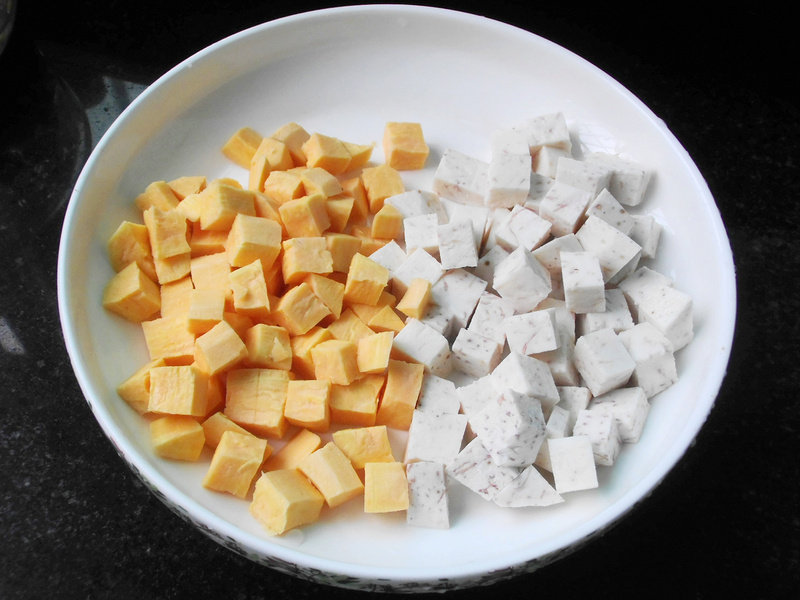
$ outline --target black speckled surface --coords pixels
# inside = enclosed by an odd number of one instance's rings
[[[669,127],[693,157],[717,201],[732,242],[739,286],[739,320],[728,375],[710,417],[686,457],[655,492],[616,526],[581,549],[539,572],[482,589],[451,592],[454,598],[476,597],[787,598],[800,595],[800,469],[798,459],[800,370],[797,366],[800,199],[800,121],[796,80],[798,45],[788,19],[763,6],[751,6],[725,14],[698,8],[689,12],[665,4],[646,16],[607,3],[582,11],[567,3],[506,2],[493,5],[445,4],[516,24],[568,48],[597,65],[641,98]],[[322,5],[221,1],[205,6],[187,1],[109,1],[98,3],[23,2],[8,46],[0,57],[0,253],[4,266],[0,288],[0,599],[87,598],[342,598],[368,594],[317,585],[270,571],[224,549],[176,517],[128,471],[95,422],[73,376],[60,331],[56,301],[56,258],[61,225],[71,188],[89,152],[116,115],[150,82],[192,53],[229,34],[270,19]]]

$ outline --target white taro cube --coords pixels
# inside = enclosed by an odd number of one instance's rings
[[[468,417],[468,432],[474,436],[470,422],[472,418],[482,410],[487,405],[488,401],[496,395],[496,390],[490,376],[485,376],[476,379],[455,389],[460,403],[461,412]]]
[[[597,488],[598,486],[597,471],[591,442],[587,436],[572,436],[547,440],[555,489],[560,494]]]
[[[395,270],[407,259],[407,253],[395,240],[391,240],[382,246],[369,255],[370,259],[388,269],[391,276]]]
[[[518,205],[512,208],[507,221],[506,226],[513,234],[517,244],[522,246],[528,250],[532,251],[539,247],[547,241],[550,235],[552,224],[532,210],[523,206]]]
[[[404,261],[391,272],[392,288],[399,297],[407,291],[408,287],[415,278],[422,278],[428,281],[433,285],[440,279],[444,272],[438,260],[423,249],[420,248],[408,253]]]
[[[428,373],[423,379],[417,406],[417,410],[437,414],[456,414],[460,412],[460,403],[455,384],[451,380]]]
[[[438,235],[439,219],[435,213],[427,213],[403,218],[403,225],[404,241],[407,254],[411,254],[416,249],[421,248],[434,257],[439,252],[439,239]]]
[[[563,498],[532,464],[524,469],[513,481],[494,496],[493,500],[498,506],[507,507],[542,507],[554,505],[564,502]]]
[[[594,399],[588,409],[593,410],[609,410],[616,421],[620,438],[623,443],[635,443],[639,441],[649,412],[650,405],[644,390],[638,387],[627,387],[614,390]]]
[[[570,418],[570,414],[567,409],[556,405],[552,410],[546,421],[545,434],[546,439],[552,439],[564,437],[571,435]],[[550,462],[549,451],[549,444],[543,443],[540,448],[534,464],[545,470],[550,471],[552,470]]]
[[[445,465],[446,473],[455,480],[487,500],[492,500],[497,493],[512,482],[520,472],[520,468],[497,465],[491,455],[481,442],[480,438],[476,437],[464,446],[459,454]]]
[[[555,350],[535,354],[534,357],[546,363],[556,384],[560,386],[571,385],[578,385],[580,377],[574,364],[575,328],[574,315],[565,308],[565,303],[549,298],[540,305],[541,309],[553,309],[556,318],[558,345]]]
[[[386,198],[384,202],[396,208],[404,218],[433,213],[438,215],[440,222],[446,222],[447,218],[447,214],[437,194],[423,190],[408,190]]]
[[[498,246],[510,252],[520,246],[519,241],[510,226],[511,213],[511,209],[496,210],[492,215],[489,241],[492,246]]]
[[[406,473],[408,482],[409,504],[406,513],[406,520],[409,525],[418,527],[440,529],[446,529],[450,527],[447,483],[443,464],[432,462],[417,462],[406,465]]]
[[[556,319],[556,309],[551,309],[538,310],[512,315],[505,319],[502,325],[510,350],[525,355],[530,355],[555,350],[559,343]]]
[[[620,333],[619,337],[636,364],[631,379],[631,383],[641,388],[645,393],[647,398],[651,398],[676,382],[678,377],[672,342],[654,326],[648,322],[642,322],[627,330]]]
[[[474,235],[476,248],[481,249],[484,237],[491,211],[488,207],[477,205],[464,204],[443,198],[440,198],[440,204],[445,212],[445,218],[440,218],[440,223],[445,223],[457,218],[469,218],[472,222],[473,235]]]
[[[499,263],[509,255],[509,252],[500,245],[494,245],[483,253],[479,258],[477,266],[471,270],[472,273],[487,282],[487,289],[493,290],[492,284],[496,267]]]
[[[545,439],[545,422],[540,401],[532,396],[521,394],[512,390],[506,390],[489,401],[486,407],[472,418],[471,427],[498,465],[505,466],[525,467],[532,464],[535,460],[541,445]]]
[[[634,371],[636,364],[613,329],[608,328],[593,332],[578,338],[575,344],[574,357],[575,367],[595,397],[626,384]]]
[[[532,165],[534,173],[555,181],[558,163],[560,159],[567,158],[571,156],[570,152],[561,148],[549,146],[543,146],[532,155]]]
[[[576,314],[605,311],[605,284],[599,260],[593,253],[585,251],[579,252],[561,252],[561,269],[564,294],[566,305],[569,310]]]
[[[478,303],[480,297],[487,288],[487,282],[462,268],[447,270],[431,288],[431,301],[452,314],[454,318],[454,325],[458,328],[465,328]]]
[[[577,231],[576,236],[584,249],[596,255],[599,260],[605,282],[613,284],[619,281],[635,270],[641,257],[641,247],[629,237],[600,218],[594,215],[589,215]]]
[[[556,237],[576,232],[584,219],[586,210],[593,196],[592,192],[556,180],[543,198],[539,206],[539,215],[552,223],[551,234]]]
[[[436,304],[429,304],[424,314],[419,320],[424,324],[434,329],[446,338],[449,342],[453,336],[457,333],[456,320],[454,314],[449,310]]]
[[[481,253],[485,253],[489,249],[499,244],[497,237],[497,233],[501,223],[509,217],[510,213],[510,209],[504,208],[491,208],[487,207],[490,212],[488,216],[483,238],[483,245],[481,249]]]
[[[504,346],[493,340],[471,330],[462,328],[458,333],[452,345],[452,357],[453,367],[463,373],[478,377],[490,374],[501,360]]]
[[[612,174],[607,188],[621,204],[628,206],[637,206],[643,201],[652,176],[651,172],[643,166],[633,161],[612,154],[596,152],[585,156],[586,161],[602,165],[612,170]]]
[[[558,391],[551,372],[547,364],[540,360],[514,352],[509,352],[498,365],[490,375],[497,391],[512,390],[523,395],[535,397],[541,401],[545,410],[549,415],[549,411],[559,400]]]
[[[501,297],[509,299],[512,303],[516,312],[526,312],[532,310],[549,295],[552,289],[551,275],[537,259],[526,249],[518,247],[497,265],[491,286]]]
[[[638,244],[642,247],[642,258],[655,258],[656,256],[662,230],[661,224],[657,221],[653,215],[645,214],[630,215],[634,223],[628,235]]]
[[[560,332],[567,336],[574,341],[576,336],[576,316],[566,306],[566,302],[562,299],[548,298],[541,302],[537,309],[541,310],[553,308],[556,320],[557,326]]]
[[[467,424],[467,417],[459,413],[438,414],[414,409],[408,432],[408,438],[405,451],[404,462],[409,463],[419,461],[430,461],[446,463],[451,460],[460,452]]]
[[[441,333],[416,319],[408,318],[402,330],[397,333],[393,342],[393,349],[406,358],[424,365],[426,371],[443,377],[451,372],[451,353],[448,341]]]
[[[568,431],[570,436],[580,410],[588,409],[592,396],[591,391],[585,386],[558,386],[558,391],[560,399],[556,406],[564,409],[568,411]]]
[[[483,205],[488,187],[488,163],[453,149],[447,149],[443,154],[433,176],[432,188],[435,193],[444,198],[463,203]]]
[[[473,232],[471,219],[457,217],[444,224],[440,224],[436,229],[438,242],[438,249],[441,265],[446,270],[458,268],[478,266],[478,254]]]
[[[568,157],[562,157],[557,163],[555,180],[557,184],[562,183],[587,191],[593,198],[609,185],[612,173],[610,168],[599,163],[595,163]]]
[[[480,297],[477,305],[468,325],[469,330],[491,339],[501,345],[505,345],[506,339],[503,323],[506,319],[514,314],[513,306],[508,300],[489,292],[484,292]]]
[[[604,220],[626,235],[630,235],[635,225],[636,216],[629,213],[606,188],[603,188],[590,203],[585,214],[592,214]]]
[[[554,147],[569,152],[572,148],[571,135],[563,112],[554,112],[539,115],[528,119],[513,127],[514,130],[523,134],[527,140],[530,153],[534,154],[544,147]]]
[[[612,412],[604,410],[587,410],[580,411],[573,430],[573,436],[587,436],[591,443],[595,461],[598,465],[607,466],[613,465],[619,454],[621,443],[617,422]]]
[[[524,205],[538,213],[539,204],[554,182],[554,178],[532,171],[530,179],[530,188]]]
[[[557,274],[560,278],[561,270],[561,265],[560,256],[561,252],[579,252],[584,250],[574,233],[570,233],[562,236],[555,237],[532,251],[533,256],[552,274]]]
[[[638,308],[640,303],[643,298],[652,293],[660,293],[663,287],[671,287],[675,284],[672,279],[665,275],[647,266],[640,266],[633,272],[629,274],[618,283],[618,287],[624,294],[629,304],[634,322],[639,320]]]
[[[492,158],[502,155],[509,154],[526,156],[530,163],[530,150],[527,137],[523,132],[513,128],[502,128],[494,131],[491,136],[491,154]]]
[[[622,291],[617,288],[610,288],[605,290],[605,312],[592,312],[576,315],[576,327],[579,335],[583,335],[599,329],[610,328],[617,333],[632,328],[634,324],[630,309]]]
[[[487,190],[485,204],[490,207],[502,207],[509,208],[523,203],[527,197],[530,190],[531,158],[529,153],[523,154],[505,153],[494,154],[489,163],[487,173],[488,177]]]

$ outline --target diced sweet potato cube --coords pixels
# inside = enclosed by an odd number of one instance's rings
[[[357,362],[358,368],[361,373],[381,373],[385,371],[388,365],[391,352],[394,335],[391,331],[386,331],[373,334],[365,337],[358,340],[357,347]]]
[[[187,316],[187,327],[189,331],[197,335],[201,335],[209,330],[215,325],[223,320],[225,310],[226,296],[225,290],[193,289],[190,294],[190,301],[189,310]]]
[[[300,461],[297,468],[305,475],[324,496],[328,506],[335,507],[363,493],[364,487],[350,460],[333,442],[329,442]]]
[[[234,369],[228,372],[226,390],[226,401],[224,413],[233,421],[252,432],[274,438],[282,438],[286,432],[288,425],[283,413],[288,387],[288,379],[278,377],[269,369]]]
[[[204,430],[205,436],[205,443],[211,448],[216,448],[223,435],[226,431],[232,431],[242,434],[253,435],[235,423],[222,412],[215,412],[207,418],[201,424]]]
[[[132,262],[112,277],[106,285],[103,295],[103,306],[108,310],[132,322],[142,322],[154,316],[160,309],[160,287],[145,274],[136,262]]]
[[[408,430],[420,394],[424,372],[424,366],[420,364],[390,359],[386,377],[386,383],[376,417],[376,423],[383,424],[396,429]]]
[[[191,223],[191,232],[189,242],[191,250],[191,256],[195,257],[218,253],[222,253],[226,251],[225,245],[227,241],[228,235],[228,231],[203,230],[200,226],[199,222]]]
[[[283,327],[257,323],[246,331],[244,339],[248,354],[247,361],[248,366],[289,370],[292,366],[292,350],[288,331]]]
[[[292,157],[295,166],[305,165],[307,161],[302,148],[303,144],[309,139],[310,135],[303,127],[296,123],[292,122],[283,125],[272,134],[272,137],[285,143]]]
[[[327,329],[335,339],[357,343],[361,338],[369,336],[374,333],[355,313],[352,309],[346,307],[342,312],[338,319],[335,320],[328,325]]]
[[[354,381],[359,375],[357,360],[357,346],[354,342],[333,339],[322,342],[314,346],[311,350],[315,371],[315,378],[329,381],[335,384],[347,385]]]
[[[117,392],[121,398],[140,414],[145,414],[148,410],[150,395],[150,370],[154,367],[166,365],[163,358],[146,363],[117,387]]]
[[[138,209],[143,212],[151,207],[155,207],[161,210],[166,211],[173,209],[178,206],[180,200],[166,181],[159,180],[150,183],[145,189],[145,191],[136,198],[135,204]]]
[[[220,374],[208,376],[208,383],[206,409],[204,416],[204,418],[218,411],[223,406],[225,399],[224,378],[224,374],[220,372]]]
[[[331,416],[331,421],[338,424],[356,426],[371,426],[375,424],[380,392],[384,384],[384,376],[379,374],[365,376],[353,382],[349,385],[332,385],[330,402]]]
[[[350,155],[350,161],[345,171],[354,171],[365,166],[371,157],[374,148],[374,144],[357,144],[343,140],[342,142]]]
[[[143,214],[144,222],[147,229],[152,254],[155,259],[166,259],[181,255],[188,255],[191,250],[187,239],[188,229],[186,219],[178,212],[174,210],[162,210],[156,207],[149,207]]]
[[[344,295],[344,284],[324,276],[317,274],[311,273],[307,275],[303,281],[309,285],[314,293],[325,305],[329,310],[334,318],[338,318],[341,314]]]
[[[341,182],[344,194],[352,197],[354,201],[350,219],[350,223],[364,223],[370,214],[368,197],[362,180],[360,176],[343,179]]]
[[[169,181],[168,185],[177,198],[182,201],[187,197],[191,195],[200,193],[207,186],[207,178],[201,174],[197,176],[182,176]]]
[[[393,453],[386,426],[382,425],[375,426],[341,429],[332,433],[333,441],[350,460],[356,469],[363,469],[368,462],[396,462]]]
[[[312,379],[310,380],[290,380],[288,384],[287,397],[284,413],[287,420],[292,424],[314,431],[326,432],[330,424],[330,412],[329,401],[331,385],[330,381]]]
[[[314,167],[320,167],[332,174],[336,175],[344,173],[348,168],[351,158],[350,154],[342,141],[337,138],[317,133],[313,133],[301,146],[306,158],[306,165],[311,168]]]
[[[291,155],[285,143],[272,137],[264,137],[261,141],[251,159],[249,166],[249,176],[248,185],[249,189],[257,191],[263,191],[264,183],[270,172],[286,170],[294,166]]]
[[[274,320],[292,335],[301,335],[307,332],[331,313],[325,305],[313,292],[310,286],[304,282],[296,286],[289,289],[280,299],[271,314]]]
[[[314,371],[313,360],[311,354],[311,348],[321,342],[332,338],[332,334],[327,329],[317,326],[313,326],[307,333],[299,335],[291,336],[290,341],[293,355],[292,366],[292,370],[300,377],[306,379],[313,379],[314,375]]]
[[[205,444],[203,427],[192,417],[181,415],[166,415],[152,421],[149,426],[152,445],[156,454],[162,457],[175,460],[194,461],[198,460]]]
[[[142,327],[146,344],[151,360],[162,358],[170,365],[187,365],[193,363],[194,356],[195,335],[188,330],[185,316],[176,316],[174,317],[162,317],[142,322]]]
[[[288,200],[280,205],[279,212],[284,227],[290,237],[310,237],[321,236],[330,226],[330,221],[327,210],[325,196],[320,193],[314,193],[297,198]]]
[[[205,333],[196,338],[194,355],[197,366],[205,372],[212,375],[233,367],[247,357],[247,349],[243,341],[227,321],[222,320]]]
[[[107,249],[110,263],[114,271],[118,272],[132,262],[136,262],[139,266],[151,280],[156,281],[157,277],[150,248],[149,234],[145,225],[127,221],[123,221],[108,240]]]
[[[228,290],[230,281],[231,267],[224,252],[191,258],[190,272],[192,281],[195,289],[221,289]]]
[[[384,204],[376,213],[372,221],[371,230],[370,234],[372,238],[383,239],[400,239],[403,235],[403,214],[395,207],[389,204]]]
[[[268,289],[261,263],[258,259],[253,262],[230,272],[229,278],[233,307],[237,314],[244,315],[259,320],[265,319],[269,316],[271,307]]]
[[[251,513],[271,535],[280,535],[294,528],[314,522],[318,519],[325,501],[323,496],[305,476],[295,469],[283,469],[264,472],[257,480],[250,509]]]
[[[284,445],[268,458],[264,465],[264,470],[269,471],[284,469],[295,469],[302,459],[316,450],[322,445],[322,440],[319,435],[307,429],[301,429],[288,440]]]
[[[241,267],[249,264],[256,260],[260,260],[263,268],[268,270],[273,264],[281,251],[282,233],[281,224],[266,218],[242,214],[237,214],[232,224],[225,244],[225,248],[230,265],[234,267]]]
[[[366,192],[370,212],[374,214],[382,207],[386,198],[401,193],[406,190],[399,172],[387,164],[382,164],[374,167],[368,167],[363,170],[361,174],[361,178]]]
[[[391,306],[382,306],[375,314],[371,316],[367,323],[370,328],[377,332],[384,332],[388,331],[396,333],[402,330],[404,326],[404,322]]]
[[[187,253],[164,259],[153,258],[153,261],[158,283],[162,284],[171,282],[182,278],[190,273],[191,261],[191,253]]]
[[[201,417],[206,414],[208,383],[208,377],[201,371],[190,365],[184,366],[157,366],[150,369],[150,393],[148,405],[148,412],[155,413]]]
[[[345,231],[353,209],[354,199],[349,196],[336,196],[327,200],[326,207],[330,224],[328,231],[342,233]]]
[[[364,470],[364,510],[368,513],[382,513],[406,510],[409,504],[408,485],[404,464],[400,462],[373,462],[365,464]]]
[[[342,186],[337,177],[321,167],[310,167],[300,172],[306,195],[319,194],[323,196],[327,199],[343,192]]]
[[[263,136],[250,127],[244,127],[235,132],[226,142],[222,147],[222,153],[230,160],[236,164],[246,169],[249,169],[250,163],[262,139]]]
[[[224,320],[232,327],[239,337],[243,339],[247,330],[255,324],[252,318],[239,312],[229,311],[224,312]]]
[[[282,274],[284,282],[288,285],[293,285],[301,281],[310,273],[327,274],[333,272],[333,261],[331,253],[328,249],[326,239],[318,236],[298,237],[284,240],[283,245]]]
[[[388,122],[384,128],[383,147],[386,163],[397,170],[416,170],[424,168],[429,152],[429,148],[425,141],[421,125],[413,122]]]
[[[409,286],[401,299],[397,304],[396,308],[405,315],[412,318],[420,319],[424,316],[431,299],[431,282],[423,278],[416,278],[411,281]]]
[[[334,272],[347,273],[349,269],[353,256],[360,251],[362,243],[361,239],[355,236],[343,233],[335,232],[327,232],[324,236],[327,246],[332,258],[332,268]]]
[[[246,190],[215,179],[202,193],[205,197],[200,218],[201,227],[205,230],[229,230],[237,214],[242,214],[255,216],[255,196],[253,190]]]
[[[387,268],[380,264],[359,253],[352,258],[345,286],[345,301],[373,305],[377,303],[389,280],[389,272]]]
[[[293,199],[302,197],[305,193],[305,189],[301,177],[298,173],[290,171],[273,171],[267,177],[264,183],[264,191],[266,195],[276,200],[279,206]]]
[[[251,485],[268,452],[269,446],[266,440],[257,437],[249,434],[243,434],[228,430],[223,433],[211,459],[211,463],[202,483],[204,487],[217,491],[229,493],[240,498],[245,498],[249,493]]]

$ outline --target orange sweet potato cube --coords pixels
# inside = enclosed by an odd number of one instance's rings
[[[143,212],[144,223],[147,229],[152,254],[155,259],[167,259],[178,256],[190,254],[191,250],[188,241],[188,226],[185,217],[175,210],[162,210],[156,207],[151,207]]]
[[[148,410],[150,395],[150,371],[153,367],[162,366],[166,364],[163,358],[147,362],[118,386],[117,391],[118,395],[139,414],[145,414]]]
[[[295,166],[305,165],[307,161],[302,148],[303,144],[309,139],[310,135],[303,127],[294,122],[289,122],[280,127],[270,136],[281,141],[286,145],[292,157]]]
[[[269,315],[271,306],[268,288],[260,261],[258,259],[248,265],[232,270],[229,275],[230,288],[232,296],[232,302],[234,310],[237,314],[260,320],[266,319]]]
[[[389,273],[388,268],[357,252],[352,258],[345,286],[345,301],[350,302],[376,305],[389,280]]]
[[[223,320],[224,316],[226,300],[226,291],[221,289],[193,289],[190,293],[189,298],[190,302],[187,317],[187,327],[191,333],[198,335],[205,333],[218,323]]]
[[[146,344],[151,360],[162,358],[170,365],[187,365],[193,363],[194,355],[195,335],[189,331],[185,316],[174,316],[172,317],[162,317],[142,322],[142,327]]]
[[[350,155],[350,160],[346,169],[346,171],[354,171],[365,166],[371,157],[374,148],[374,144],[358,144],[344,140],[342,142]]]
[[[396,429],[408,430],[419,396],[423,380],[424,368],[422,364],[390,359],[387,371],[385,387],[381,399],[376,418],[376,423],[383,424]]]
[[[370,318],[366,324],[373,330],[377,332],[384,332],[389,331],[395,333],[400,332],[404,327],[404,322],[391,306],[385,305],[377,310]]]
[[[353,197],[341,195],[332,197],[327,199],[326,208],[330,224],[328,231],[333,232],[343,233],[347,226],[353,209],[354,201]]]
[[[304,188],[306,195],[319,194],[323,196],[327,199],[342,193],[343,189],[341,184],[338,178],[323,168],[317,167],[310,167],[299,172]]]
[[[132,262],[112,277],[106,285],[102,300],[104,308],[132,322],[142,322],[152,317],[159,312],[161,303],[159,286],[146,275],[136,262]]]
[[[357,360],[357,347],[355,343],[348,341],[332,339],[317,344],[311,350],[315,371],[315,378],[329,381],[335,384],[347,385],[354,381],[359,375]]]
[[[236,432],[241,434],[252,435],[246,430],[235,423],[222,412],[214,412],[201,423],[205,434],[205,443],[211,448],[216,448],[225,432],[230,431]]]
[[[195,289],[220,289],[227,290],[229,287],[229,279],[231,272],[231,267],[228,261],[227,255],[223,252],[202,256],[198,256],[191,259],[190,272],[191,278]]]
[[[339,429],[332,434],[333,441],[350,460],[356,469],[363,469],[368,462],[395,462],[395,461],[386,425],[375,425],[375,426]]]
[[[383,140],[383,147],[386,163],[397,170],[418,170],[424,168],[429,152],[429,147],[425,141],[421,125],[414,122],[388,122],[385,126]]]
[[[182,201],[188,196],[200,193],[207,186],[207,178],[201,174],[194,176],[182,176],[174,179],[167,182],[170,188],[177,198]]]
[[[302,459],[316,450],[322,445],[322,439],[318,434],[307,429],[301,429],[289,439],[289,440],[265,461],[264,470],[269,471],[284,469],[295,469]]]
[[[332,268],[334,272],[343,273],[347,273],[349,269],[353,256],[361,250],[362,241],[359,237],[348,234],[337,232],[326,232],[324,236],[327,246],[332,258]]]
[[[256,483],[252,501],[250,505],[250,511],[253,516],[265,529],[270,535],[280,535],[294,528],[314,522],[318,519],[325,502],[324,497],[308,479],[296,469],[282,469],[262,473]]]
[[[352,223],[363,224],[370,214],[369,203],[366,191],[361,176],[355,176],[341,180],[343,193],[353,198],[353,207],[351,213],[350,220]]]
[[[252,432],[274,438],[284,437],[289,424],[284,417],[284,410],[289,380],[275,376],[271,369],[245,368],[243,369],[234,369],[228,372],[226,386],[226,401],[224,411],[225,415],[242,427]]]
[[[293,199],[300,198],[305,194],[305,190],[301,176],[297,172],[289,171],[272,171],[267,177],[264,183],[264,192],[268,197],[272,198],[277,202],[278,206]]]
[[[372,334],[358,340],[357,347],[357,362],[358,368],[361,373],[383,373],[388,366],[394,337],[393,331],[387,331]]]
[[[365,375],[349,385],[339,385],[333,384],[331,388],[330,405],[332,423],[354,426],[370,426],[375,425],[376,416],[380,394],[385,380],[383,374]]]
[[[225,246],[228,238],[228,232],[223,230],[203,230],[198,221],[191,223],[191,232],[189,242],[191,250],[191,256],[193,257],[226,252]]]
[[[162,457],[174,460],[195,461],[199,459],[205,443],[203,427],[192,417],[181,415],[166,415],[152,421],[149,426],[152,446],[156,454]]]
[[[245,498],[249,493],[252,482],[264,461],[269,449],[267,440],[248,434],[243,434],[228,430],[223,433],[212,457],[210,465],[202,482],[203,487],[217,491],[228,493],[240,498]]]
[[[333,442],[329,442],[306,457],[298,465],[298,470],[304,474],[324,496],[328,506],[336,507],[363,493],[364,487],[352,464],[345,454]]]
[[[290,237],[310,237],[321,236],[330,226],[330,220],[328,214],[326,197],[320,193],[313,193],[301,197],[288,200],[280,205],[279,212],[283,226]]]
[[[387,164],[382,164],[374,167],[368,167],[364,169],[361,174],[361,178],[366,192],[370,212],[374,214],[382,207],[386,198],[401,193],[406,190],[399,172]]]
[[[287,291],[278,301],[271,314],[272,318],[292,335],[301,335],[307,332],[324,318],[330,315],[330,311],[325,305],[313,292],[310,286],[305,283],[300,283]]]
[[[145,225],[127,221],[123,221],[108,240],[107,249],[110,263],[115,272],[119,272],[131,262],[136,262],[139,266],[151,280],[156,281],[157,277],[150,247],[149,234]]]
[[[292,366],[292,370],[300,377],[306,379],[314,379],[314,369],[313,360],[311,354],[311,348],[317,344],[333,337],[328,329],[318,326],[314,326],[309,331],[304,334],[291,336],[290,341],[293,355]]]
[[[423,278],[415,278],[411,282],[400,301],[397,304],[396,308],[406,316],[417,319],[421,319],[424,315],[427,308],[431,301],[431,282]]]
[[[318,236],[310,237],[295,237],[283,241],[282,275],[284,282],[288,285],[293,285],[301,281],[310,273],[327,274],[333,272],[333,259],[331,253],[328,249],[326,239]]]
[[[409,505],[408,483],[404,464],[400,462],[374,462],[365,464],[364,479],[364,510],[368,513],[381,513],[407,510]]]
[[[403,235],[403,214],[395,207],[389,204],[384,204],[373,217],[370,233],[370,237],[378,239],[400,239]]]
[[[270,268],[277,258],[281,250],[282,234],[282,229],[280,224],[270,219],[240,213],[235,216],[225,243],[225,248],[229,262],[232,267],[241,267],[249,264],[256,260],[260,260],[262,265],[265,270]]]
[[[253,191],[240,188],[220,180],[214,180],[202,193],[204,197],[199,221],[203,230],[229,230],[237,214],[242,214],[255,216],[255,196]]]
[[[344,295],[344,284],[319,274],[309,273],[303,281],[309,285],[316,296],[323,302],[330,312],[333,318],[337,318],[341,315]]]
[[[260,142],[250,161],[248,185],[249,189],[257,191],[263,191],[264,183],[270,172],[286,170],[294,166],[291,155],[285,143],[272,137],[264,137]]]
[[[335,339],[357,343],[361,338],[369,336],[374,333],[357,315],[351,308],[345,308],[339,317],[328,325],[327,329]]]
[[[327,431],[330,424],[330,412],[329,401],[331,386],[330,381],[312,379],[310,380],[290,380],[288,384],[287,397],[284,413],[285,417],[291,424],[314,431]]]
[[[221,148],[223,155],[236,164],[248,170],[252,159],[261,142],[262,136],[252,128],[248,127],[244,127],[236,131],[225,143]]]
[[[317,133],[313,133],[301,146],[306,158],[306,165],[309,167],[320,167],[332,174],[336,175],[344,173],[349,167],[351,156],[341,140],[337,138]]]
[[[182,415],[201,417],[206,414],[208,383],[208,376],[190,364],[183,366],[157,366],[150,369],[150,393],[147,411],[151,413]]]
[[[166,181],[159,180],[152,182],[145,188],[144,192],[135,198],[135,204],[138,209],[143,212],[151,207],[155,207],[161,210],[167,211],[177,207],[180,201],[173,190]]]
[[[222,371],[232,368],[247,357],[247,349],[243,341],[227,321],[222,320],[205,333],[196,338],[194,356],[197,366],[209,375],[213,375]]]
[[[245,332],[244,339],[248,354],[246,361],[248,365],[258,367],[288,370],[292,368],[292,350],[288,331],[283,327],[257,323]]]
[[[191,300],[191,293],[194,289],[191,278],[187,276],[179,280],[160,285],[161,311],[161,317],[187,317]]]

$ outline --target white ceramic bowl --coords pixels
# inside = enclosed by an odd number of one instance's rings
[[[729,243],[713,198],[692,160],[662,122],[634,96],[597,68],[553,43],[519,29],[480,17],[431,8],[375,5],[312,12],[267,23],[220,41],[172,69],[138,97],[110,128],[89,159],[77,183],[67,211],[59,257],[58,290],[64,337],[77,379],[101,427],[131,467],[163,501],[221,543],[267,566],[322,582],[363,589],[436,590],[491,582],[545,565],[614,523],[654,489],[690,445],[713,405],[727,366],[735,317],[735,279]],[[194,174],[243,178],[243,172],[222,157],[219,148],[234,130],[246,125],[266,133],[291,120],[309,129],[355,141],[379,141],[386,121],[420,121],[433,151],[429,169],[406,174],[408,187],[428,186],[438,155],[448,146],[486,159],[491,132],[533,116],[562,110],[583,145],[626,154],[657,172],[644,209],[656,215],[664,227],[657,267],[694,299],[695,340],[678,354],[679,382],[656,398],[641,442],[625,447],[615,467],[600,469],[600,489],[568,495],[566,503],[546,509],[500,509],[462,489],[453,490],[451,505],[452,528],[444,531],[408,527],[401,515],[364,515],[355,501],[330,513],[321,522],[279,538],[269,537],[249,515],[246,502],[205,490],[200,484],[206,464],[177,464],[156,458],[150,450],[145,422],[118,398],[114,387],[147,360],[139,327],[123,322],[101,309],[101,293],[111,274],[104,243],[122,219],[139,218],[131,201],[150,181]],[[382,159],[379,143],[374,158]]]

